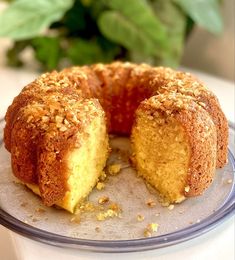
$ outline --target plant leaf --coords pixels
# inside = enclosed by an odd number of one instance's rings
[[[138,30],[138,28],[127,20],[124,16],[114,11],[106,11],[99,17],[98,24],[101,31],[107,38],[122,45],[131,51],[132,49],[149,54],[154,53],[156,47],[151,39],[149,39],[143,31]]]
[[[37,35],[50,26],[51,23],[57,21],[62,18],[64,14],[73,4],[74,0],[36,0],[16,0],[6,9],[0,14],[0,37],[8,37],[15,40],[29,39]]]
[[[222,32],[223,28],[223,24],[222,19],[219,8],[219,1],[217,0],[174,0],[174,2],[178,4],[198,25],[206,29],[210,32],[216,34],[218,34]]]
[[[111,1],[107,1],[106,3],[112,10],[102,12],[98,19],[98,25],[100,30],[104,36],[113,41],[120,44],[126,48],[131,51],[134,50],[150,55],[155,53],[156,49],[161,49],[161,51],[166,51],[168,48],[166,30],[164,26],[158,19],[154,14],[150,6],[146,1],[142,0],[131,0],[127,1],[121,0],[113,0]]]
[[[20,55],[23,50],[30,45],[30,42],[27,40],[23,41],[18,41],[14,42],[13,46],[8,49],[6,53],[7,57],[7,65],[15,67],[19,67],[23,65],[23,63],[21,59]]]
[[[153,6],[153,10],[159,18],[161,22],[165,25],[167,32],[168,41],[171,48],[168,53],[164,53],[160,52],[156,54],[158,63],[165,66],[176,67],[178,66],[182,55],[184,44],[186,31],[186,27],[187,17],[178,6],[176,6],[172,0],[156,0],[152,2]]]
[[[107,1],[107,5],[120,13],[139,28],[142,30],[150,37],[158,43],[164,45],[166,41],[166,33],[164,25],[160,21],[157,16],[155,16],[151,7],[145,0],[110,0],[112,1]]]
[[[31,42],[32,45],[35,51],[35,55],[37,59],[38,60],[42,63],[43,67],[47,70],[51,70],[57,67],[61,56],[60,39],[55,37],[35,37]]]
[[[92,41],[81,39],[73,39],[70,43],[69,47],[66,53],[67,56],[73,64],[82,65],[86,64],[90,64],[98,62],[106,62],[111,61],[114,57],[119,51],[119,48],[113,48],[110,50],[106,50],[105,53],[97,41]]]

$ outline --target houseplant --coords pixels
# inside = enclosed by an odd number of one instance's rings
[[[222,21],[220,13],[220,0],[214,0],[99,0],[14,0],[9,2],[8,6],[0,15],[0,37],[7,37],[13,40],[13,45],[7,52],[9,65],[16,66],[24,65],[20,55],[28,48],[33,49],[34,58],[39,61],[43,70],[59,69],[65,66],[75,64],[79,65],[100,62],[107,62],[117,59],[138,62],[145,62],[156,65],[164,65],[175,67],[179,64],[187,36],[191,31],[194,25],[198,25],[215,34],[222,33]]]

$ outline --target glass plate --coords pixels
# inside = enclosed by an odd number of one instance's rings
[[[130,152],[129,139],[121,137],[111,137],[111,143],[113,151],[108,164],[119,163],[123,166],[121,172],[115,176],[108,176],[105,182],[105,188],[101,191],[94,189],[88,200],[97,206],[99,197],[108,196],[110,201],[105,208],[113,202],[119,204],[122,210],[121,216],[107,219],[103,221],[97,221],[97,215],[102,211],[98,209],[84,212],[81,216],[81,223],[76,223],[76,217],[63,210],[45,207],[39,198],[21,184],[11,175],[10,156],[4,147],[1,139],[0,144],[0,224],[15,232],[32,239],[52,245],[103,252],[121,252],[140,251],[165,247],[191,239],[205,233],[214,228],[234,213],[235,196],[234,173],[235,169],[234,150],[234,128],[230,125],[229,163],[222,169],[217,170],[214,182],[202,196],[188,199],[182,203],[173,207],[163,207],[158,203],[157,196],[153,190],[145,185],[142,179],[137,177],[134,170],[129,166],[128,157]],[[158,231],[148,238],[144,237],[144,231],[149,223],[155,223],[159,225]],[[146,202],[151,200],[157,204],[150,208]],[[138,215],[145,216],[143,221],[136,220]],[[0,129],[1,133],[3,128],[3,123]]]

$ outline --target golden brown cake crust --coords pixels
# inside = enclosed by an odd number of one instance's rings
[[[6,125],[4,131],[4,140],[7,150],[11,152],[12,160],[12,168],[15,175],[24,182],[38,184],[44,201],[48,206],[63,197],[67,189],[66,182],[68,176],[63,175],[65,164],[61,158],[71,147],[77,132],[83,132],[84,127],[96,114],[105,112],[109,132],[130,135],[136,109],[143,100],[162,93],[180,93],[191,98],[202,107],[202,110],[197,109],[199,114],[209,114],[216,126],[217,132],[217,166],[221,167],[227,162],[228,128],[228,124],[217,99],[204,85],[188,73],[178,72],[168,68],[160,67],[154,68],[145,64],[138,65],[130,63],[115,62],[110,64],[97,64],[89,66],[67,68],[60,72],[53,72],[44,74],[24,88],[20,94],[16,97],[6,113]],[[78,121],[73,122],[73,116],[67,117],[68,110],[71,114],[77,114]],[[197,126],[186,123],[188,134],[192,128]],[[62,117],[62,123],[61,128],[56,126],[56,122]],[[190,182],[192,187],[195,181],[191,178]],[[196,190],[192,188],[191,194],[196,194]],[[179,119],[185,121],[183,114]],[[70,124],[69,130],[65,122]],[[59,171],[62,175],[55,174]],[[49,161],[46,165],[44,160]],[[97,98],[99,102],[92,99]],[[50,178],[51,183],[47,185]]]

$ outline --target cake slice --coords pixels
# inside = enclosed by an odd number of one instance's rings
[[[54,96],[53,93],[32,102],[20,110],[14,123],[11,140],[11,149],[12,165],[15,176],[35,193],[41,196],[44,204],[48,206],[57,205],[73,213],[77,205],[87,197],[98,181],[102,173],[105,166],[109,151],[105,114],[98,101],[94,99],[82,99],[73,95],[60,95]]]
[[[153,97],[141,103],[136,112],[136,117],[131,136],[133,152],[134,164],[139,174],[150,184],[159,191],[165,202],[172,203],[181,202],[187,196],[193,196],[200,195],[209,185],[212,181],[216,166],[216,128],[209,114],[189,97],[179,94],[172,93],[170,94],[162,94]]]

